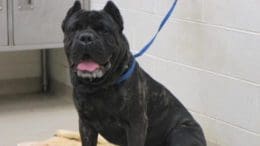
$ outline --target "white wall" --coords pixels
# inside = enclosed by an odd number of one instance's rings
[[[247,1],[241,0],[179,0],[175,14],[170,20],[158,37],[151,49],[146,55],[138,59],[143,68],[148,72],[156,79],[168,87],[182,102],[193,114],[201,124],[205,132],[208,141],[218,146],[260,146],[260,28],[260,0],[254,0]],[[133,51],[139,50],[151,37],[157,28],[162,18],[174,0],[114,0],[120,8],[125,21],[125,32],[128,38]],[[53,78],[64,83],[69,84],[67,67],[65,58],[62,50],[56,50],[52,52],[52,73],[64,72],[60,74],[53,74]],[[92,0],[91,9],[101,9],[104,5],[106,0]]]

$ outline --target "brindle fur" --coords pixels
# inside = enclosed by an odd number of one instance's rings
[[[81,9],[81,4],[77,1],[74,5],[68,12],[66,17],[63,22],[62,28],[64,32],[64,45],[70,67],[71,80],[73,87],[73,94],[75,105],[78,110],[80,131],[83,146],[96,146],[97,142],[97,135],[100,134],[105,137],[108,141],[121,146],[206,146],[205,139],[201,128],[182,104],[162,85],[153,79],[137,64],[133,74],[129,79],[119,84],[116,83],[119,78],[127,69],[131,64],[133,57],[129,49],[128,43],[123,33],[123,21],[118,9],[113,3],[109,1],[102,11],[88,11]],[[81,59],[91,59],[100,64],[110,61],[112,65],[103,78],[92,81],[78,77],[75,71],[75,66]],[[90,34],[94,37],[88,45],[83,45],[78,41],[79,37],[82,33],[86,33]]]

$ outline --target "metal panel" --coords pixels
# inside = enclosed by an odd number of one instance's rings
[[[8,44],[7,27],[7,0],[0,0],[0,45],[2,46],[6,46]]]
[[[73,4],[74,0],[15,0],[13,5],[14,9],[14,39],[15,45],[36,45],[45,44],[62,43],[63,35],[61,29],[61,24],[64,17],[67,11]]]

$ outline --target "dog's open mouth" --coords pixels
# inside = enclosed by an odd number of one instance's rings
[[[92,81],[96,79],[100,79],[101,78],[105,75],[106,71],[110,69],[111,65],[110,61],[109,61],[106,63],[102,65],[92,60],[84,60],[80,62],[79,62],[76,67],[77,75],[78,76],[82,78],[84,78],[88,79]]]

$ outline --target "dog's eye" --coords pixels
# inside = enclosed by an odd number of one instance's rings
[[[75,31],[83,29],[83,26],[80,24],[76,24],[78,23],[71,25],[69,28],[70,31]]]
[[[100,33],[104,34],[108,34],[109,33],[109,29],[103,25],[100,25],[94,28],[94,29]]]
[[[100,30],[103,34],[108,34],[110,31],[110,29],[106,27],[103,26]]]
[[[75,28],[76,30],[80,30],[84,28],[83,27],[81,24],[75,24]]]
[[[102,33],[107,34],[109,33],[108,29],[104,29],[103,28]]]

